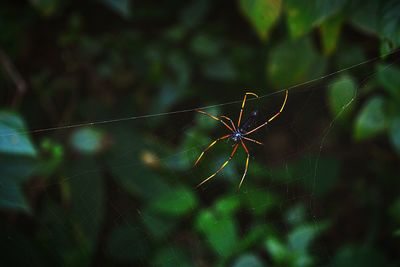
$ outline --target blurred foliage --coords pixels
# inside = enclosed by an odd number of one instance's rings
[[[293,266],[399,266],[400,228],[399,166],[400,162],[400,69],[398,62],[400,41],[400,2],[395,0],[253,0],[219,1],[204,0],[178,1],[91,0],[87,1],[29,0],[25,1],[1,1],[0,6],[0,186],[1,266]],[[246,111],[258,107],[263,114],[272,114],[281,102],[283,88],[289,88],[289,100],[282,115],[256,137],[266,145],[261,148],[248,144],[252,155],[248,174],[243,187],[238,192],[237,185],[243,171],[245,156],[241,150],[223,172],[201,188],[195,186],[220,166],[231,152],[232,146],[222,142],[206,155],[198,167],[192,168],[194,161],[203,148],[221,133],[218,122],[194,112],[195,108],[208,106],[210,114],[237,114],[242,96],[245,91],[253,91],[264,97],[247,102]]]

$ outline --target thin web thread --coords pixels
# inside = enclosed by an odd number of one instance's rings
[[[159,113],[134,116],[112,119],[97,121],[79,123],[59,126],[37,129],[26,131],[22,131],[14,133],[0,134],[1,137],[11,136],[16,134],[20,135],[60,130],[83,127],[88,126],[120,122],[154,117],[170,115],[179,114],[188,112],[192,112],[201,109],[206,109],[240,103],[242,100],[233,101],[217,104],[188,109],[179,110],[175,111]],[[257,99],[268,97],[277,94],[284,92],[286,90],[290,90],[309,84],[316,82],[335,75],[349,70],[374,61],[378,60],[396,53],[396,52],[400,51],[400,48],[393,51],[364,61],[339,70],[307,81],[290,86],[287,88],[279,90],[275,92],[259,96]],[[255,99],[249,99],[250,101]]]

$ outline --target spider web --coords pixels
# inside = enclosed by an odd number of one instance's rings
[[[120,261],[132,258],[146,266],[147,261],[135,259],[136,254],[145,253],[158,243],[169,242],[170,249],[162,252],[164,263],[191,262],[195,265],[210,264],[203,261],[205,255],[216,253],[222,258],[228,257],[226,250],[240,239],[250,239],[264,234],[264,247],[277,249],[280,245],[291,246],[294,257],[307,245],[297,243],[327,229],[325,205],[319,199],[329,193],[332,175],[339,171],[332,156],[336,152],[329,134],[333,131],[340,131],[340,118],[357,100],[362,87],[376,75],[376,71],[369,70],[359,76],[353,97],[341,106],[341,111],[331,117],[326,98],[326,92],[341,74],[361,66],[370,66],[381,58],[374,58],[315,79],[289,87],[289,98],[283,113],[264,129],[253,136],[266,144],[262,147],[249,143],[251,155],[248,173],[241,191],[236,189],[244,169],[245,155],[241,150],[223,171],[199,189],[195,189],[197,184],[210,175],[227,159],[232,148],[231,144],[222,142],[211,149],[204,157],[198,167],[192,168],[195,159],[210,142],[225,133],[221,124],[205,116],[193,115],[195,110],[201,108],[215,115],[226,115],[236,121],[242,100],[238,99],[229,102],[163,113],[133,116],[38,129],[18,133],[32,135],[53,132],[61,140],[69,138],[70,130],[91,127],[103,127],[110,139],[109,147],[117,147],[116,151],[94,159],[90,157],[72,159],[73,165],[65,166],[59,178],[50,180],[44,185],[30,185],[42,188],[48,198],[60,197],[80,198],[91,205],[80,207],[72,205],[76,215],[85,219],[81,230],[94,238],[100,231],[107,232],[116,225],[121,226],[121,235],[127,235],[125,246],[105,247],[96,248],[106,254],[108,250],[119,249]],[[263,94],[257,99],[249,99],[245,107],[244,120],[253,108],[262,108],[264,118],[270,118],[282,104],[284,90],[272,93]],[[318,240],[318,245],[310,247],[299,261],[329,262],[331,258],[330,245]],[[151,138],[141,139],[131,133],[144,132],[154,128],[160,129],[166,125],[157,126],[160,115],[170,120],[182,121],[180,128],[169,128]],[[60,234],[52,226],[55,221],[61,222],[66,218],[54,202],[46,208],[45,222],[47,234]],[[94,248],[89,245],[81,248],[85,255],[92,255]],[[192,226],[198,231],[198,236],[184,236]],[[162,207],[162,200],[171,205],[187,202],[186,206]],[[107,208],[109,214],[102,219],[100,213],[103,206]],[[289,240],[279,240],[279,233],[288,233]],[[206,227],[210,219],[218,227],[210,229]],[[109,186],[111,194],[105,201],[105,188]],[[209,244],[211,252],[204,252],[204,243]],[[178,248],[186,247],[187,254],[183,256]],[[172,228],[181,236],[169,236]],[[248,225],[247,218],[253,218],[255,225]],[[48,245],[48,250],[58,255],[57,250]],[[94,190],[93,184],[100,184],[101,190]],[[284,136],[290,136],[294,141],[288,143]],[[79,189],[74,192],[66,192],[68,188]],[[194,217],[195,213],[185,210],[196,210],[200,213]],[[252,247],[244,246],[246,251],[252,251]],[[312,118],[312,122],[306,122],[303,118]],[[294,228],[300,222],[301,228]]]

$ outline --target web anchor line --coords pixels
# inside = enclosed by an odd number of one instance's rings
[[[26,131],[22,131],[14,133],[10,133],[2,134],[0,132],[0,137],[5,137],[9,136],[22,135],[45,132],[69,129],[82,127],[96,125],[112,123],[134,120],[161,116],[172,115],[189,112],[193,112],[197,110],[203,109],[207,109],[234,104],[241,103],[241,100],[237,100],[218,104],[180,110],[167,112],[134,116],[104,120],[88,122],[57,126]],[[400,51],[400,48],[399,48],[392,51],[382,55],[364,61],[339,70],[330,73],[307,81],[293,85],[275,92],[259,96],[258,99],[267,97],[284,92],[286,90],[290,90],[309,84],[322,80],[335,75],[358,67],[362,65],[367,64],[394,54]],[[249,101],[254,101],[254,99],[250,99]]]

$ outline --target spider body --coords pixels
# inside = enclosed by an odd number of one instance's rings
[[[246,93],[243,100],[241,109],[239,115],[238,121],[236,127],[231,118],[225,116],[221,116],[217,117],[210,114],[206,112],[201,110],[196,111],[208,116],[213,119],[221,122],[230,132],[230,134],[225,135],[213,141],[200,155],[196,161],[194,165],[197,165],[200,160],[207,151],[219,141],[226,139],[230,140],[234,143],[232,151],[229,158],[223,163],[217,171],[207,178],[201,182],[198,186],[200,186],[212,178],[220,172],[229,162],[235,154],[240,144],[245,151],[247,155],[245,169],[243,175],[239,184],[239,189],[242,184],[247,173],[249,160],[250,155],[246,145],[245,146],[245,141],[250,141],[260,145],[262,145],[262,143],[256,140],[252,139],[246,136],[265,126],[279,115],[282,111],[286,103],[288,95],[288,90],[285,90],[285,97],[282,105],[279,111],[265,122],[255,128],[251,128],[257,123],[257,118],[259,114],[258,110],[252,111],[247,119],[242,123],[241,122],[243,111],[246,101],[247,95],[252,95],[258,97],[256,94],[249,92]],[[228,121],[230,125],[227,123]]]
[[[249,117],[242,123],[238,129],[234,130],[229,139],[233,142],[236,143],[240,143],[247,131],[249,131],[250,128],[255,125],[256,121],[256,117],[257,117],[259,113],[258,110],[254,110],[254,111],[250,113]]]

